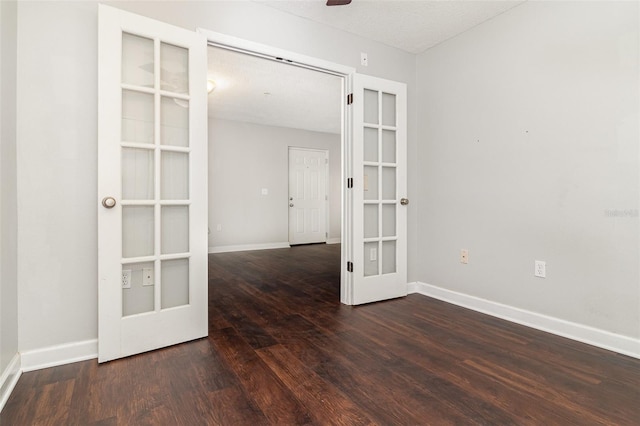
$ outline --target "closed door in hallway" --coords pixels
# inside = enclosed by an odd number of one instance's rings
[[[326,242],[327,238],[326,230],[327,226],[327,173],[328,151],[290,147],[289,152],[289,243],[293,245]]]

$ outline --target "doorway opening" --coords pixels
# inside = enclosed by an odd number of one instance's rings
[[[210,88],[214,87],[209,100],[209,253],[281,248],[310,242],[341,243],[341,271],[345,270],[344,252],[345,226],[344,177],[346,160],[344,156],[345,124],[345,102],[349,75],[354,71],[349,68],[331,70],[332,63],[325,68],[308,64],[318,60],[298,61],[283,58],[290,54],[264,54],[269,47],[251,44],[225,36],[203,31],[209,39],[208,54]],[[291,237],[292,212],[297,210],[288,173],[288,149],[293,146],[313,150],[325,151],[328,165],[325,175],[325,219],[316,218],[313,239],[300,241]],[[341,290],[346,278],[340,272]]]

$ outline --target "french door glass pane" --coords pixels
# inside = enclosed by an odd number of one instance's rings
[[[160,132],[161,144],[166,145],[185,147],[189,146],[189,101],[170,97],[162,97],[161,102],[161,130]]]
[[[189,251],[189,206],[163,206],[161,212],[161,246],[162,254],[185,253]]]
[[[379,226],[378,217],[378,204],[368,204],[364,206],[364,238],[373,238],[378,237],[378,224]]]
[[[122,140],[126,142],[154,143],[154,96],[150,94],[138,92],[130,90],[122,90]]]
[[[364,276],[371,276],[378,275],[378,242],[365,242],[364,245]]]
[[[188,69],[188,49],[161,42],[160,59],[160,69],[161,89],[167,91],[178,93],[188,93],[189,88]]]
[[[396,199],[396,167],[382,167],[382,199],[387,200],[392,200]]]
[[[166,260],[161,262],[161,308],[164,309],[189,304],[189,259],[178,259],[176,260]]]
[[[382,241],[382,274],[395,273],[396,271],[396,241]]]
[[[163,151],[161,155],[161,198],[164,200],[185,200],[189,198],[189,158],[187,153]]]
[[[143,262],[145,263],[126,264],[122,266],[123,284],[125,275],[129,277],[130,284],[130,288],[122,288],[122,316],[126,316],[154,311],[154,288],[153,281],[154,262]],[[151,285],[144,285],[147,283],[151,283]]]
[[[396,204],[383,204],[382,207],[382,237],[391,237],[396,236]]]
[[[373,162],[378,162],[378,129],[370,128],[364,127],[364,161]]]
[[[123,206],[122,211],[122,249],[123,257],[126,258],[154,255],[154,206]]]
[[[122,199],[127,200],[149,200],[154,198],[154,151],[145,149],[122,148]]]
[[[364,200],[378,200],[378,166],[364,166]]]
[[[387,163],[396,163],[396,132],[388,130],[382,130],[382,162]]]
[[[396,126],[396,96],[392,94],[382,93],[382,124],[388,126]]]
[[[148,87],[154,87],[154,40],[127,33],[123,33],[122,40],[122,82],[126,84]]]
[[[366,89],[364,91],[364,98],[363,102],[364,112],[364,122],[370,124],[378,124],[379,109],[378,106],[378,92]]]

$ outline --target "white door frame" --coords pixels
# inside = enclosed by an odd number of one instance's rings
[[[352,192],[346,190],[347,177],[352,176],[351,165],[351,156],[353,141],[353,133],[351,127],[351,121],[352,108],[347,108],[347,94],[352,93],[353,83],[353,77],[356,71],[354,68],[259,43],[200,28],[196,31],[205,35],[210,45],[244,53],[289,65],[293,65],[334,75],[342,78],[341,127],[341,183],[341,271],[340,275],[341,289],[341,303],[349,305],[353,304],[353,280],[351,274],[347,273],[347,262],[352,258],[353,248],[353,242],[350,236],[352,227]]]

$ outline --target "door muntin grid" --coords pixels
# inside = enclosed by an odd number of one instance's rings
[[[363,107],[364,122],[363,127],[363,213],[364,238],[363,253],[364,265],[363,272],[365,277],[395,273],[397,269],[397,255],[396,244],[398,237],[398,207],[397,168],[397,130],[396,95],[365,88]]]
[[[122,317],[189,305],[189,275],[190,253],[189,231],[190,219],[190,190],[189,185],[190,153],[188,48],[165,43],[158,39],[122,32],[122,107],[121,148],[122,262],[123,279],[122,300]]]

